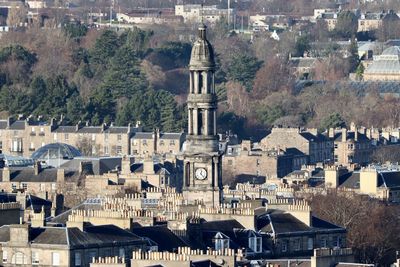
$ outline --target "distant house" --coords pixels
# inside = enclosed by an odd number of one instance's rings
[[[184,5],[175,5],[175,16],[182,16],[185,23],[192,22],[196,23],[200,21],[201,17],[206,21],[210,23],[215,23],[222,18],[224,18],[228,21],[233,21],[234,15],[236,10],[232,8],[228,9],[221,9],[216,6],[218,5],[203,6],[199,4],[188,4]]]
[[[156,12],[155,13],[153,9],[151,12],[141,11],[142,10],[134,12],[128,13],[117,13],[116,15],[117,19],[119,22],[123,22],[135,24],[162,24],[179,23],[183,22],[183,18],[181,16],[177,16],[170,12],[158,11]]]
[[[379,13],[374,13],[366,12],[368,13],[361,14],[360,18],[358,20],[358,32],[366,32],[375,30],[379,29],[382,25],[383,19],[385,15],[386,14],[381,12]]]

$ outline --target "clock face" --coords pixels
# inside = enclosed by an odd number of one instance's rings
[[[206,179],[207,177],[207,170],[203,168],[197,168],[195,172],[195,175],[197,179],[202,180]]]

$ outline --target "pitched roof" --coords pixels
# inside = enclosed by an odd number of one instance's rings
[[[357,140],[359,141],[368,142],[370,141],[365,134],[359,133],[358,132]],[[353,131],[347,131],[347,135],[346,139],[349,140],[355,140],[355,132]],[[335,132],[334,139],[334,141],[341,141],[342,139],[342,131],[337,131],[339,132]]]
[[[159,251],[168,251],[172,252],[179,247],[183,247],[188,246],[185,242],[165,226],[150,226],[148,227],[140,227],[134,228],[130,231],[138,236],[142,237],[146,237],[157,243]]]
[[[182,133],[161,133],[160,135],[160,139],[179,139],[183,136],[185,135],[185,134],[181,132]]]
[[[263,232],[274,232],[275,235],[295,235],[296,233],[301,234],[308,231],[311,235],[316,232],[333,231],[331,230],[342,232],[346,231],[344,228],[337,226],[319,218],[311,215],[311,226],[306,225],[305,223],[301,221],[291,214],[280,210],[269,210],[267,214],[260,216],[257,221],[257,227]]]
[[[59,245],[67,245],[72,248],[87,247],[94,246],[92,247],[113,246],[117,243],[127,244],[140,243],[146,242],[144,240],[134,234],[113,225],[103,225],[101,226],[86,226],[83,232],[79,228],[51,227],[29,228],[30,233],[29,237],[32,244]],[[10,225],[0,227],[0,242],[8,242],[10,239]]]
[[[29,194],[27,194],[25,198],[25,204],[27,209],[29,208],[35,211],[36,212],[40,212],[43,206],[46,207],[50,207],[52,206],[52,202],[48,200]],[[0,193],[0,203],[4,203],[15,202],[17,201],[16,194],[12,193]]]
[[[400,187],[400,171],[378,171],[377,183],[377,187],[394,188]],[[359,189],[360,187],[360,172],[352,172],[346,174],[339,177],[339,187],[346,188]]]
[[[68,217],[72,212],[74,210],[100,210],[102,209],[101,204],[101,200],[97,198],[91,199],[90,198],[76,206],[58,215],[50,220],[49,223],[60,224],[61,224],[65,225],[68,219]]]
[[[53,168],[47,168],[43,169],[36,175],[35,176],[35,171],[33,168],[27,167],[23,167],[25,168],[13,168],[11,169],[10,180],[12,182],[24,182],[53,183],[57,181],[57,169]],[[68,182],[68,180],[72,180],[73,176],[77,174],[77,172],[73,171],[65,171],[65,178]],[[3,181],[3,176],[1,171],[0,174],[0,181]]]

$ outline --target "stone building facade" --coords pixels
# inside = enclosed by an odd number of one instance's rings
[[[322,134],[318,133],[317,129],[284,128],[275,127],[270,131],[272,132],[261,140],[260,144],[263,150],[272,149],[281,149],[285,150],[288,148],[295,148],[302,152],[309,157],[307,163],[312,164],[320,162],[331,162],[333,158],[332,150],[333,144],[331,140]]]
[[[0,240],[2,255],[2,267],[17,266],[88,266],[94,257],[116,256],[126,258],[127,262],[132,256],[132,252],[141,249],[145,250],[147,247],[147,242],[130,233],[115,226],[92,226],[85,228],[85,230],[74,227],[48,227],[44,225],[35,225],[34,227],[27,224],[16,224],[0,227]]]
[[[250,141],[243,140],[241,144],[242,145],[228,146],[222,160],[223,170],[223,176],[226,180],[226,176],[231,176],[233,177],[241,175],[245,175],[257,177],[261,176],[267,178],[276,178],[284,177],[285,175],[307,163],[307,156],[303,154],[289,154],[289,152],[280,149],[276,150],[272,149],[265,151],[258,149],[253,149]]]
[[[334,145],[334,161],[336,165],[344,165],[359,164],[364,165],[369,163],[370,157],[373,151],[371,140],[367,136],[363,129],[352,128],[348,130],[344,128],[338,131],[333,129],[329,130],[329,137],[333,139]]]
[[[62,122],[56,122],[53,118],[49,123],[39,120],[35,120],[31,117],[24,119],[20,116],[19,120],[15,120],[11,117],[6,120],[0,120],[0,149],[4,154],[28,157],[39,148],[51,143],[63,143],[71,145],[78,148],[84,154],[88,156],[111,156],[134,155],[142,156],[155,154],[163,154],[167,153],[178,154],[186,137],[184,133],[163,133],[158,130],[152,132],[142,132],[142,128],[139,123],[135,126],[129,125],[124,127],[111,125],[91,126],[80,123],[73,126],[68,126],[62,125]]]
[[[132,136],[131,141],[131,154],[137,156],[142,157],[146,157],[151,156],[155,154],[178,154],[181,150],[183,144],[185,140],[185,133],[163,133],[156,129],[152,133],[148,132],[137,132]]]

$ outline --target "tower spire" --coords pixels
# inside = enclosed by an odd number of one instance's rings
[[[201,12],[200,10],[201,14],[201,24],[204,25],[204,11],[203,2],[201,5]]]

